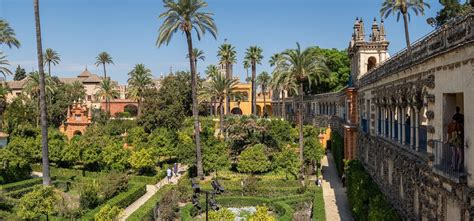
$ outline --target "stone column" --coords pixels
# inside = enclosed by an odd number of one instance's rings
[[[399,106],[397,108],[398,112],[397,110],[398,117],[397,115],[398,123],[398,141],[400,144],[404,144],[402,142],[402,116],[403,114],[401,110],[403,109]]]
[[[395,139],[395,108],[391,108],[391,139]]]
[[[410,147],[413,148],[415,147],[414,138],[415,134],[414,127],[414,115],[413,117],[414,113],[413,108],[412,106],[410,109]]]
[[[375,123],[375,134],[378,135],[379,135],[379,131],[377,130],[379,130],[378,123],[379,116],[378,115],[379,111],[379,107],[377,106],[375,106],[375,119],[374,117]]]
[[[402,133],[401,134],[402,141],[401,141],[404,146],[406,143],[406,131],[404,125],[406,118],[406,112],[405,107],[401,107],[401,126],[402,124],[401,129]]]
[[[419,109],[417,108],[415,108],[414,124],[415,130],[415,147],[418,152],[419,149]]]

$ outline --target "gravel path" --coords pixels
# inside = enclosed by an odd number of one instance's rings
[[[351,214],[349,205],[346,194],[346,188],[342,186],[341,180],[339,179],[335,163],[333,159],[332,153],[328,153],[322,160],[323,174],[322,189],[323,187],[323,195],[325,204],[326,220],[337,221],[341,220],[344,221],[352,221],[353,219]]]
[[[123,221],[125,220],[134,212],[150,199],[160,188],[164,186],[169,184],[173,185],[177,184],[178,180],[182,177],[184,173],[187,169],[187,166],[185,166],[179,165],[178,176],[173,176],[171,180],[171,183],[169,183],[167,178],[166,177],[156,184],[154,185],[147,185],[146,188],[147,192],[141,197],[126,208],[125,207],[124,214],[120,220]]]

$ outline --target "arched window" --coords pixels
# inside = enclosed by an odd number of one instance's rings
[[[369,71],[376,66],[377,62],[376,58],[372,56],[370,57],[369,57],[367,65],[367,71]]]

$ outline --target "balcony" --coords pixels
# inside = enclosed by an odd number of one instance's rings
[[[466,175],[464,165],[464,152],[463,148],[457,149],[448,144],[444,142],[438,141],[433,141],[433,152],[434,156],[433,171],[438,174],[443,176],[457,183],[466,183]]]

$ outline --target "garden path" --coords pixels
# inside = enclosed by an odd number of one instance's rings
[[[159,189],[166,185],[170,184],[172,185],[177,184],[178,180],[183,176],[185,171],[187,170],[187,166],[183,165],[180,164],[178,168],[178,176],[174,176],[170,179],[171,183],[169,183],[166,177],[156,184],[154,185],[146,185],[146,193],[126,208],[125,207],[124,214],[120,220],[123,221],[125,220],[134,212],[150,199]]]
[[[338,174],[335,163],[333,158],[332,153],[328,152],[327,156],[322,159],[323,175],[323,179],[322,184],[325,207],[326,216],[327,220],[338,221],[340,220],[345,221],[347,220],[352,221],[353,219],[351,214],[349,205],[346,194],[346,188],[343,186]]]

